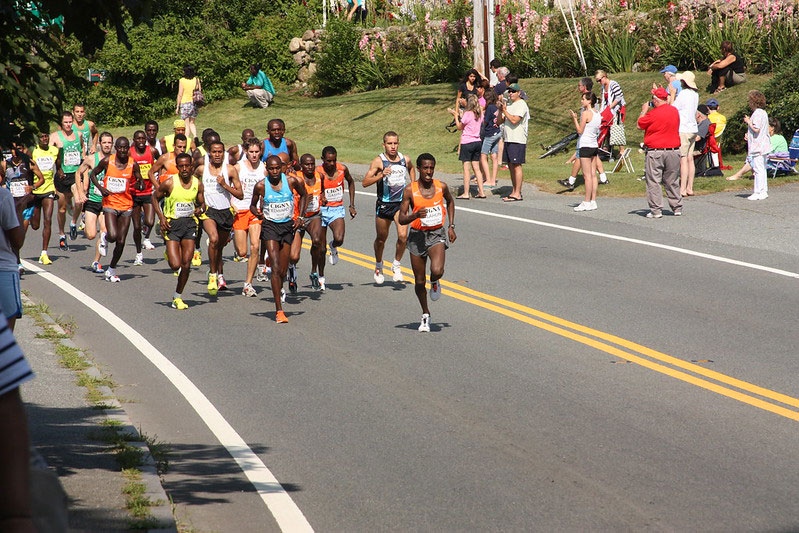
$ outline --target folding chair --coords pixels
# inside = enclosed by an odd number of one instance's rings
[[[631,160],[631,155],[632,149],[628,147],[623,150],[615,164],[613,169],[608,173],[616,173],[620,170],[623,165],[626,172],[630,173],[634,173],[635,171],[633,164]]]

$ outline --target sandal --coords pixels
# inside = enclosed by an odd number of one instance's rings
[[[503,202],[512,202],[523,201],[523,198],[521,197],[517,197],[507,196],[502,199]]]
[[[480,199],[486,199],[486,195],[477,195],[473,198]]]
[[[470,200],[470,197],[468,196],[457,196],[456,199],[461,200]]]
[[[725,87],[721,87],[716,89],[713,94],[715,95],[720,93],[726,89]]]

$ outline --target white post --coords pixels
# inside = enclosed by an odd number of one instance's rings
[[[483,0],[473,0],[473,13],[472,20],[473,42],[473,67],[480,72],[484,72],[484,61],[483,30],[484,26],[482,6]]]
[[[487,60],[490,63],[495,57],[495,0],[488,0],[488,36],[489,34],[488,43],[489,56]]]
[[[326,27],[327,17],[327,11],[328,9],[327,0],[322,0],[323,13],[323,17],[322,28]]]

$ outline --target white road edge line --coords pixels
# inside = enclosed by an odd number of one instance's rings
[[[107,308],[68,282],[28,261],[22,260],[24,268],[41,276],[75,298],[97,314],[117,330],[136,348],[176,387],[207,426],[235,460],[254,487],[275,519],[281,531],[302,532],[312,532],[313,529],[301,511],[271,472],[215,407],[188,377],[138,332]]]
[[[733,265],[767,272],[787,277],[799,279],[799,273],[784,270],[710,254],[673,246],[637,239],[577,228],[525,218],[462,207],[457,207],[457,211],[461,211],[531,224],[614,240],[656,248],[729,264]],[[357,190],[356,194],[376,197],[376,194]]]

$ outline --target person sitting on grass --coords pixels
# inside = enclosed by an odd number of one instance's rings
[[[734,50],[734,47],[731,41],[722,41],[721,48],[722,58],[714,61],[709,67],[707,72],[711,77],[711,83],[708,89],[709,93],[718,94],[726,88],[746,82],[745,67],[745,61],[742,55]]]
[[[769,131],[771,147],[769,156],[782,157],[789,158],[788,142],[782,134],[781,124],[776,117],[769,117]],[[734,174],[725,179],[729,181],[733,181],[741,179],[743,175],[752,170],[749,157],[747,157],[741,169]],[[767,160],[766,167],[766,171],[773,171],[782,161],[771,161]]]
[[[249,68],[250,76],[246,82],[241,84],[242,89],[246,91],[251,103],[256,107],[263,108],[267,108],[274,98],[275,90],[270,80],[262,70],[258,64],[252,64]]]

